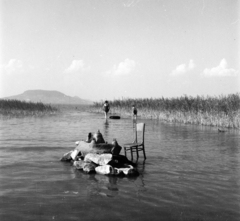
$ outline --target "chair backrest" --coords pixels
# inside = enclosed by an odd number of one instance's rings
[[[145,123],[137,123],[136,126],[136,131],[135,142],[138,142],[138,137],[141,137],[142,138],[141,143],[144,144],[144,139],[145,127]]]

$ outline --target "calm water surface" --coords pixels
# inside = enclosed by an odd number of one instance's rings
[[[68,163],[59,162],[59,158],[65,153],[73,149],[75,141],[85,139],[89,132],[95,132],[99,129],[109,143],[115,137],[120,145],[133,140],[133,123],[131,119],[111,120],[105,121],[102,115],[88,113],[79,109],[64,109],[60,115],[38,118],[16,118],[0,120],[0,220],[84,220],[188,220],[214,220],[219,221],[224,220],[235,221],[240,220],[240,137],[239,131],[230,130],[225,133],[218,133],[216,128],[165,123],[154,120],[138,119],[146,124],[146,151],[147,159],[144,163],[141,151],[138,166],[140,176],[132,178],[114,177],[95,174],[89,175],[75,169]]]

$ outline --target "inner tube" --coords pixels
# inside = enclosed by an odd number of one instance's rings
[[[120,119],[120,116],[109,116],[110,119]]]

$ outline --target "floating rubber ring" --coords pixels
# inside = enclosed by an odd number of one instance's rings
[[[120,116],[111,116],[108,118],[113,119],[120,119]]]

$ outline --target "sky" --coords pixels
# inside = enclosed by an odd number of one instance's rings
[[[59,91],[67,95],[95,101],[129,98],[150,98],[190,96],[217,96],[240,92],[240,62],[239,55],[240,47],[239,43],[240,27],[240,0],[92,0],[0,0],[0,98],[20,94],[27,90],[33,90],[38,89]]]

